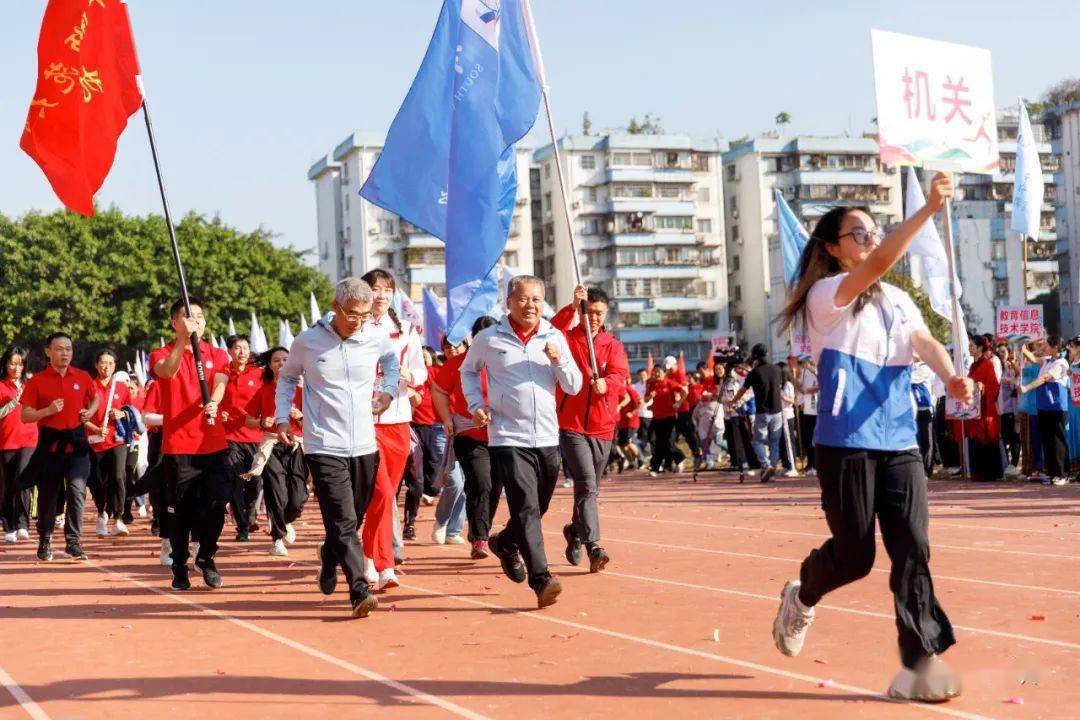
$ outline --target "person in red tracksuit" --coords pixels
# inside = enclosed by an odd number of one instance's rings
[[[600,531],[597,504],[599,481],[604,472],[615,436],[619,402],[626,389],[629,372],[628,360],[623,345],[603,327],[611,301],[602,289],[577,286],[573,303],[560,311],[552,320],[553,325],[564,332],[571,352],[583,376],[583,387],[576,395],[568,395],[559,387],[556,398],[560,433],[560,447],[567,471],[574,483],[574,501],[572,522],[564,526],[563,533],[567,543],[565,556],[572,565],[581,564],[583,544],[587,549],[591,573],[600,572],[609,561],[609,556],[600,545]],[[585,331],[591,334],[599,374],[593,376]],[[571,325],[583,300],[585,304],[585,317],[571,330]]]

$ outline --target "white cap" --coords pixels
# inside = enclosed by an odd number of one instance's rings
[[[678,364],[677,359],[673,356],[670,355],[665,358],[664,363],[665,368],[670,370],[676,368]]]

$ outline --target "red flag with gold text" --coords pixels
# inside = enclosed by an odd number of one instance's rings
[[[103,183],[114,161],[118,139],[131,115],[141,107],[142,97],[138,79],[139,67],[125,2],[121,0],[49,0],[44,16],[38,46],[38,77],[20,146],[41,167],[60,200],[71,210],[90,217],[94,211],[93,198]]]

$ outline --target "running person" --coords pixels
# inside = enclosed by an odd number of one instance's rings
[[[510,517],[505,530],[489,537],[490,548],[500,560],[504,573],[515,582],[527,581],[537,596],[538,608],[553,605],[562,588],[559,580],[549,573],[540,520],[548,507],[558,479],[560,464],[558,419],[555,398],[557,384],[566,394],[575,395],[582,389],[582,378],[562,333],[541,317],[546,287],[541,279],[521,274],[510,281],[507,296],[508,313],[497,325],[477,334],[460,369],[462,386],[476,424],[489,427],[492,470],[505,488]],[[491,399],[484,401],[480,372],[486,367]]]
[[[97,411],[84,425],[93,455],[92,469],[96,487],[93,495],[98,512],[96,531],[97,536],[103,538],[109,535],[109,519],[114,520],[115,535],[127,536],[129,531],[122,517],[126,504],[128,445],[117,438],[115,421],[123,416],[123,407],[132,403],[125,376],[122,380],[116,372],[116,355],[110,350],[102,350],[93,358],[96,376],[92,384],[93,390],[99,401]]]
[[[199,545],[193,564],[202,572],[205,585],[214,590],[224,583],[214,560],[224,523],[225,507],[232,495],[233,483],[228,470],[226,430],[218,412],[229,378],[229,357],[226,352],[202,340],[206,325],[204,301],[191,296],[189,316],[181,299],[170,307],[170,321],[174,331],[173,342],[152,352],[149,359],[150,370],[159,388],[162,419],[162,463],[167,519],[171,549],[172,588],[187,591],[191,586],[188,574],[189,539]],[[192,333],[196,336],[211,399],[204,405],[191,342]]]
[[[629,366],[624,347],[604,326],[611,301],[602,289],[579,286],[575,289],[573,302],[553,317],[551,324],[564,332],[571,354],[587,385],[575,394],[565,393],[560,386],[556,391],[558,412],[560,449],[574,486],[573,520],[562,528],[566,543],[565,558],[573,565],[580,565],[584,544],[591,574],[602,571],[610,559],[600,542],[599,514],[597,504],[600,480],[604,473],[615,437],[619,403],[629,378]],[[588,340],[584,332],[590,333],[599,375],[592,374]],[[585,307],[584,314],[574,329],[570,327],[583,302]]]
[[[23,422],[21,418],[21,399],[25,386],[25,372],[27,351],[17,346],[9,346],[0,358],[0,517],[3,523],[5,542],[12,543],[29,538],[29,521],[32,493],[31,489],[19,490],[16,480],[29,462],[38,441],[38,428],[36,424]]]
[[[799,654],[816,605],[824,595],[869,574],[875,557],[875,516],[880,523],[883,542],[892,563],[890,584],[894,597],[902,667],[887,691],[892,698],[932,702],[959,696],[961,683],[938,656],[955,643],[952,626],[935,597],[929,567],[927,482],[917,443],[916,421],[910,394],[912,357],[915,352],[946,382],[949,393],[967,400],[972,396],[972,380],[955,374],[947,351],[930,335],[916,306],[905,292],[879,280],[903,255],[918,231],[954,192],[950,176],[941,173],[934,177],[928,203],[881,242],[872,215],[859,208],[834,208],[819,220],[799,262],[799,281],[780,318],[786,327],[797,320],[806,326],[820,371],[821,406],[814,438],[822,505],[832,537],[803,561],[800,580],[787,581],[773,628],[774,643],[786,656]]]
[[[249,336],[241,334],[227,337],[226,346],[230,359],[228,370],[228,380],[222,404],[221,419],[225,429],[228,450],[227,463],[233,485],[230,504],[236,527],[236,542],[248,542],[251,532],[258,531],[257,514],[259,493],[263,488],[263,479],[260,474],[247,478],[241,476],[251,466],[263,434],[259,428],[248,425],[246,409],[262,387],[264,371],[252,363]]]
[[[91,386],[93,380],[87,372],[71,366],[73,347],[71,336],[58,332],[46,337],[45,352],[50,365],[29,380],[22,391],[20,418],[25,423],[38,423],[39,435],[35,451],[18,482],[17,490],[38,485],[38,558],[43,561],[52,560],[51,537],[54,529],[59,497],[65,498],[65,555],[82,561],[88,557],[81,547],[83,512],[88,479],[91,467],[90,449],[83,425],[97,410],[99,401]]]
[[[275,399],[278,440],[287,446],[295,442],[291,415],[296,391],[303,378],[303,434],[306,464],[310,470],[325,532],[325,541],[317,547],[320,569],[317,582],[322,593],[331,596],[337,585],[337,568],[340,564],[348,584],[353,617],[365,617],[379,605],[376,597],[371,594],[364,573],[364,558],[357,535],[358,520],[363,517],[371,500],[380,459],[375,434],[374,417],[391,405],[392,394],[376,391],[376,364],[380,366],[386,386],[397,391],[399,359],[393,343],[385,336],[360,330],[372,309],[373,293],[368,283],[356,278],[347,278],[336,285],[332,311],[296,337],[285,366],[279,371]]]

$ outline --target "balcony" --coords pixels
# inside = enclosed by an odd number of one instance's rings
[[[640,233],[622,232],[610,235],[611,241],[616,247],[633,247],[637,246],[644,247],[667,246],[693,246],[698,244],[697,235],[691,231],[664,231],[646,230]]]
[[[664,168],[610,167],[601,174],[604,183],[619,182],[639,182],[692,183],[694,179],[692,170],[680,168]]]
[[[662,199],[651,197],[619,197],[610,199],[597,203],[598,210],[603,213],[626,213],[633,212],[652,213],[661,215],[690,216],[694,215],[694,202],[690,200],[678,200]]]

